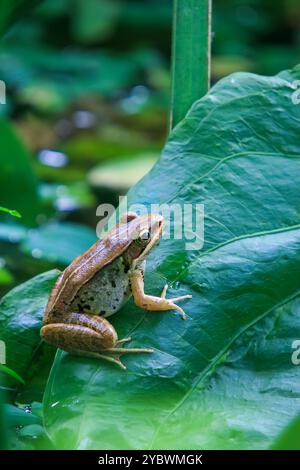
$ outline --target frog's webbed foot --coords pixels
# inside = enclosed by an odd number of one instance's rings
[[[176,302],[192,298],[192,295],[187,295],[179,296],[174,298],[166,299],[166,294],[169,286],[168,285],[166,283],[161,293],[160,298],[165,300],[167,302],[170,307],[171,310],[172,308],[180,312],[181,316],[183,320],[186,320],[186,315],[184,311],[180,306],[176,305]]]
[[[126,366],[122,363],[118,355],[114,357],[107,354],[105,352],[102,354],[95,352],[79,350],[73,350],[72,353],[79,356],[95,358],[96,359],[102,359],[115,364],[117,365],[124,370],[126,370]]]
[[[131,283],[132,291],[134,299],[136,305],[147,310],[158,311],[163,311],[170,310],[174,309],[180,312],[182,319],[185,320],[186,316],[184,311],[181,307],[176,304],[176,302],[192,298],[192,295],[185,295],[167,299],[166,296],[168,285],[166,284],[163,289],[160,297],[149,295],[144,292],[144,283],[143,276],[140,270],[136,269],[132,274],[131,279]]]

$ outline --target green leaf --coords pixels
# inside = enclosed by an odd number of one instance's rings
[[[5,345],[5,353],[7,366],[24,379],[27,383],[46,373],[51,365],[55,351],[51,347],[51,354],[48,353],[48,346],[41,342],[40,331],[44,310],[48,299],[48,295],[58,274],[57,269],[46,273],[41,274],[13,289],[3,297],[0,303],[0,339]]]
[[[132,347],[154,347],[154,355],[125,356],[126,372],[102,361],[75,357],[61,352],[56,357],[47,386],[44,403],[45,423],[49,434],[57,447],[77,449],[154,449],[267,448],[300,408],[300,368],[292,363],[293,342],[300,337],[300,159],[299,146],[300,106],[294,105],[291,98],[296,88],[291,83],[300,77],[300,68],[272,77],[264,77],[248,74],[232,75],[218,83],[207,96],[195,103],[187,116],[171,135],[161,158],[149,174],[129,194],[130,202],[145,204],[148,208],[151,203],[205,204],[205,242],[202,249],[187,250],[186,240],[164,240],[150,254],[145,280],[146,292],[157,296],[166,281],[172,284],[168,296],[192,294],[194,298],[184,304],[188,319],[184,322],[173,312],[145,312],[129,303],[112,320],[120,338],[133,335]]]
[[[0,267],[0,285],[8,285],[12,283],[14,279],[13,275],[9,272],[6,268]]]
[[[27,8],[31,8],[40,1],[38,0],[1,0],[0,9],[0,35],[2,35],[7,29],[10,24],[24,12]]]
[[[19,382],[23,384],[25,384],[24,380],[20,376],[20,375],[10,368],[2,364],[0,364],[0,372],[2,372],[5,374],[6,374],[14,379]]]
[[[272,446],[272,450],[300,450],[300,416],[298,416],[283,430],[278,438]]]
[[[6,450],[8,447],[8,442],[7,423],[6,416],[4,408],[4,394],[3,390],[0,390],[0,424],[2,432],[0,434],[0,450]]]
[[[72,29],[74,38],[84,43],[95,42],[106,39],[111,36],[115,29],[121,7],[119,0],[75,0],[73,11],[73,16]]]
[[[32,413],[30,407],[20,407],[9,404],[5,404],[4,408],[6,412],[8,420],[8,424],[10,428],[23,427],[33,425],[41,424],[41,418],[34,413]]]
[[[19,218],[21,218],[21,216],[19,212],[15,210],[13,210],[3,207],[0,206],[0,211],[2,211],[8,213],[13,216]]]
[[[17,210],[14,215],[21,212],[23,224],[35,225],[38,208],[37,183],[31,165],[30,156],[13,129],[8,122],[0,120],[1,149],[0,154],[1,173],[0,174],[0,198],[2,205],[13,207]]]
[[[33,450],[48,449],[52,447],[45,433],[42,423],[42,418],[39,412],[39,410],[41,403],[34,402],[30,405],[24,405],[16,406],[8,404],[4,405],[5,428],[8,432],[8,437],[6,446],[11,450]]]
[[[41,228],[30,230],[22,244],[23,251],[30,254],[35,257],[58,263],[61,265],[67,265],[77,256],[81,254],[89,248],[97,239],[94,231],[87,227],[79,224],[64,222],[66,223],[52,223],[39,227]]]
[[[35,439],[44,435],[44,430],[42,425],[36,424],[32,424],[34,425],[30,425],[26,426],[20,430],[20,436],[25,437],[29,437],[33,439]]]

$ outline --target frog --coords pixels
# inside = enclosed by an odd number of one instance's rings
[[[161,238],[164,225],[164,217],[159,214],[149,214],[139,215],[133,212],[127,212],[120,219],[118,223],[84,253],[73,260],[69,266],[60,274],[52,290],[44,313],[41,331],[41,336],[44,341],[73,355],[103,359],[126,369],[121,359],[124,354],[153,353],[153,348],[129,348],[124,346],[133,338],[119,339],[116,330],[107,318],[118,312],[131,296],[137,306],[148,311],[158,311],[177,310],[183,319],[186,319],[185,311],[176,303],[183,300],[190,299],[192,295],[183,295],[171,298],[166,297],[168,284],[164,284],[160,297],[146,294],[144,288],[144,274],[146,266],[146,257]]]

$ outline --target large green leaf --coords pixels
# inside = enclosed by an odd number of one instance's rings
[[[300,450],[300,416],[295,417],[290,424],[281,432],[279,437],[275,441],[272,447],[273,450]]]
[[[262,77],[249,74],[237,74],[220,81],[208,95],[196,103],[183,121],[171,135],[161,159],[150,173],[130,193],[130,201],[137,203],[205,203],[205,243],[202,250],[186,250],[185,240],[164,240],[150,255],[145,282],[147,291],[157,295],[167,279],[173,285],[168,295],[190,293],[194,298],[185,305],[188,318],[185,323],[174,313],[146,313],[129,303],[112,320],[120,336],[133,335],[135,346],[155,347],[155,354],[126,357],[127,372],[100,361],[74,357],[63,352],[57,355],[47,387],[44,408],[47,429],[57,447],[117,449],[124,448],[266,448],[300,408],[300,368],[292,364],[292,342],[300,336],[300,158],[299,145],[300,107],[292,103],[293,81],[300,78],[300,69],[273,77]]]
[[[22,219],[23,223],[31,225],[35,223],[38,210],[38,206],[37,185],[36,178],[33,172],[29,154],[9,123],[0,119],[0,133],[1,139],[0,162],[1,166],[0,181],[0,196],[1,206],[12,207],[18,212],[22,214]]]
[[[49,291],[52,287],[58,274],[58,270],[53,270],[35,277],[29,281],[13,289],[3,297],[0,303],[0,340],[5,342],[7,366],[18,374],[25,380],[27,389],[30,385],[33,380],[34,381],[37,397],[40,392],[41,384],[45,381],[54,356],[54,350],[41,341],[40,334],[43,313],[46,305]],[[15,379],[13,383],[15,386]]]

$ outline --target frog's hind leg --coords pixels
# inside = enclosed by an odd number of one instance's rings
[[[131,340],[128,338],[118,341],[117,334],[114,328],[105,318],[90,314],[82,313],[71,313],[68,318],[68,321],[64,323],[55,322],[46,324],[41,328],[41,335],[44,340],[49,343],[72,354],[88,357],[99,358],[112,362],[124,369],[125,367],[120,360],[121,355],[127,353],[148,353],[153,351],[148,349],[126,349],[119,346]]]

